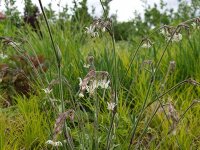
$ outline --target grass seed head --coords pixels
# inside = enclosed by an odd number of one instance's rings
[[[56,141],[57,137],[61,132],[62,134],[62,132],[66,118],[69,117],[71,121],[72,120],[74,119],[74,110],[70,109],[67,111],[59,114],[58,118],[57,118],[54,126],[53,135],[53,140]]]
[[[170,72],[174,72],[176,67],[176,62],[174,61],[170,61],[169,68]]]

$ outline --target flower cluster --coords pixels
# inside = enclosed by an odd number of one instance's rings
[[[153,41],[152,43],[151,40],[147,38],[145,38],[142,40],[142,44],[141,47],[144,48],[149,48],[153,45]]]
[[[100,87],[100,88],[104,89],[108,89],[109,87],[110,80],[108,80],[108,72],[103,71],[99,71],[91,70],[86,76],[83,80],[80,77],[79,79],[80,83],[79,81],[80,90],[79,97],[84,97],[84,92],[86,91],[91,95],[93,95],[96,89]]]
[[[192,23],[193,24],[191,24],[194,29],[196,29],[200,30],[200,18],[196,18]]]
[[[176,31],[175,33],[175,28],[171,26],[166,26],[166,25],[162,27],[160,31],[161,34],[165,37],[166,41],[169,41],[171,39],[172,42],[178,42],[182,40],[182,33],[181,35],[180,31]]]
[[[98,37],[99,36],[98,32],[95,31],[95,26],[91,25],[89,27],[85,27],[86,29],[85,33],[86,33],[92,37],[93,38],[94,37]]]
[[[109,31],[111,28],[111,23],[112,25],[111,20],[107,20],[97,19],[93,21],[93,24],[97,29],[103,31],[101,32]]]
[[[85,34],[86,33],[92,37],[92,38],[96,37],[100,36],[99,35],[98,31],[105,32],[105,31],[109,31],[111,27],[111,20],[107,20],[98,19],[94,20],[92,24],[88,27],[84,27],[86,28]]]
[[[108,104],[107,108],[108,110],[113,111],[114,111],[114,107],[115,108],[117,104],[113,102],[107,102],[107,106]]]
[[[172,42],[178,42],[182,40],[182,34],[178,33],[176,33],[173,35]],[[169,41],[171,37],[172,36],[169,36],[165,38],[167,39],[165,40]]]

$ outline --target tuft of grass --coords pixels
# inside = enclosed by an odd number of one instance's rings
[[[47,112],[43,112],[42,109],[43,102],[37,98],[40,98],[32,95],[29,99],[21,97],[17,97],[16,100],[17,103],[13,109],[8,110],[5,109],[0,111],[1,118],[0,122],[1,126],[0,134],[2,135],[1,138],[1,149],[42,149],[47,146],[44,145],[45,141],[49,138],[50,129],[49,131],[49,120],[50,114],[47,110]]]

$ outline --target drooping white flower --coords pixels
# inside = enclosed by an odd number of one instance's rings
[[[95,31],[95,26],[93,25],[88,26],[90,27],[86,27],[86,31],[85,32],[92,37],[96,37],[99,36],[98,32]]]
[[[84,96],[84,95],[81,91],[79,94],[80,99],[81,98],[85,97]]]
[[[194,29],[200,29],[200,26],[195,22],[194,22],[191,24]]]
[[[144,42],[141,47],[144,48],[149,48],[153,45],[149,42]]]
[[[79,76],[78,80],[79,78],[79,86],[82,87],[83,80],[82,82],[82,80]],[[85,97],[84,96],[83,91],[81,91],[78,96],[81,98]]]
[[[96,88],[97,90],[98,86],[98,81],[96,80],[92,80],[94,81],[91,81],[90,85],[86,87],[87,92],[92,95],[94,94]]]
[[[172,39],[172,42],[178,42],[182,40],[182,34],[179,33],[175,33]],[[171,36],[168,36],[166,39],[168,42],[171,38]]]
[[[7,44],[13,47],[20,46],[20,44],[12,41]]]
[[[178,33],[176,34],[174,34],[172,41],[173,42],[178,42],[182,40],[182,34]]]
[[[79,78],[79,86],[83,85],[82,84],[82,80],[79,76],[78,80]]]
[[[85,68],[89,68],[90,66],[90,64],[84,64],[83,67]]]
[[[160,32],[162,35],[165,35],[165,30],[163,29],[161,29]]]
[[[51,140],[49,140],[45,142],[47,143],[45,144],[49,144],[56,147],[61,146],[63,146],[61,142],[59,141],[55,142]]]
[[[52,91],[52,89],[46,88],[45,89],[41,89],[47,94],[50,94]]]
[[[108,89],[109,87],[110,80],[107,80],[103,79],[105,80],[100,80],[98,83],[99,86],[103,89]]]
[[[1,60],[2,59],[6,59],[8,56],[2,53],[0,55]]]
[[[106,27],[103,27],[101,31],[104,32],[106,31]]]
[[[161,34],[165,36],[168,36],[169,34],[166,29],[162,28],[160,31]]]
[[[107,109],[113,111],[116,105],[114,102],[107,102],[107,106],[108,104]]]
[[[194,29],[196,29],[197,24],[194,22],[191,24]]]

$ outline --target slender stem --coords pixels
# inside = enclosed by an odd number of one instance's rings
[[[117,99],[117,61],[116,54],[115,41],[114,36],[113,23],[112,26],[112,31],[111,29],[112,33],[111,35],[112,39],[113,52],[114,58],[114,101],[116,105],[118,104]],[[107,141],[106,147],[108,147],[105,149],[109,150],[110,148],[110,144],[111,142],[110,139],[111,141],[110,137],[112,130],[115,116],[117,109],[117,105],[116,107],[112,114],[110,127],[108,132]]]
[[[99,126],[98,121],[99,107],[99,103],[97,93],[97,91],[95,91],[95,98],[96,96],[95,101],[95,107],[94,120],[95,118],[94,123],[94,138],[95,142],[94,140],[95,144],[95,150],[97,150],[99,148],[98,143],[98,134]]]
[[[127,69],[125,74],[122,80],[121,81],[122,84],[127,75],[129,71],[136,56],[143,42],[143,41],[142,39],[136,50],[134,54],[133,52],[131,55],[131,61],[128,67],[128,69]]]
[[[109,150],[110,148],[110,144],[111,142],[110,137],[113,127],[115,115],[116,113],[113,111],[112,113],[110,127],[109,128],[107,140],[106,146],[107,145],[106,147],[108,147],[105,149]]]
[[[180,117],[178,121],[176,122],[180,122],[188,111],[195,103],[196,102],[192,102],[192,103],[184,112]]]
[[[105,16],[106,12],[105,9],[103,5],[102,0],[100,0],[100,2]]]
[[[53,48],[56,58],[58,64],[56,65],[60,64],[58,63],[60,60],[60,59],[57,52],[56,47],[54,43],[54,42],[51,30],[47,20],[47,18],[45,14],[41,0],[37,0],[39,1],[39,4],[43,14],[47,27],[50,37]]]
[[[152,84],[152,82],[151,82],[148,87],[147,93],[145,99],[145,100],[143,104],[142,108],[137,119],[136,123],[133,127],[133,130],[131,138],[128,149],[130,150],[132,143],[132,142],[134,138],[135,133],[140,120],[145,107],[148,96],[149,95]]]
[[[191,109],[194,104],[195,104],[197,103],[193,102],[192,103],[183,113],[180,117],[177,122],[177,126],[178,126],[180,121],[184,118],[185,114],[187,113],[189,109]],[[166,138],[168,135],[170,135],[170,134],[172,130],[170,130],[167,135],[167,136],[163,137],[159,144],[157,145],[156,149],[160,149],[159,148],[162,143]]]
[[[138,146],[139,144],[141,139],[147,130],[147,129],[149,125],[153,119],[157,112],[160,107],[161,103],[157,106],[156,107],[156,108],[153,113],[151,117],[147,123],[145,128],[140,136],[138,141],[137,144]]]
[[[62,112],[64,112],[65,108],[64,106],[63,91],[62,77],[61,68],[61,56],[59,56],[59,54],[58,49],[56,49],[53,38],[50,28],[49,24],[48,23],[47,18],[45,14],[41,0],[38,0],[40,5],[40,7],[41,9],[46,23],[50,37],[53,48],[56,58],[58,70],[59,82],[59,89],[60,97],[62,105]],[[74,149],[71,141],[70,140],[69,134],[66,128],[66,123],[64,123],[64,134],[68,135],[67,136],[66,139],[67,137],[68,144],[70,147],[70,149]]]
[[[150,105],[158,100],[160,104],[158,108],[157,108],[148,122],[139,139],[143,138],[142,137],[145,133],[150,123],[158,110],[159,107],[161,106],[169,123],[170,123],[169,119],[166,112],[163,107],[162,102],[161,104],[160,98],[161,98],[168,93],[178,87],[182,85],[183,84],[188,82],[188,80],[183,80],[185,81],[182,81],[176,85],[174,86],[164,93],[156,98],[154,101],[147,105],[149,106],[145,107],[145,109],[150,106]],[[194,101],[181,116],[178,121],[179,122],[187,111],[194,105]],[[177,138],[176,139],[178,142]],[[169,132],[171,132],[170,130]]]
[[[142,133],[139,138],[138,142],[137,142],[139,146],[140,141],[145,134],[147,130],[147,129],[149,126],[149,125],[153,119],[157,112],[161,105],[161,107],[166,117],[169,124],[171,125],[169,118],[166,112],[160,99],[158,99],[159,103],[158,107],[157,107],[149,120],[146,125]],[[177,137],[175,137],[178,145],[179,145]]]
[[[113,48],[114,56],[114,81],[115,85],[114,83],[115,94],[114,92],[115,96],[114,98],[116,105],[117,103],[117,61],[116,54],[115,43],[114,34],[113,32],[112,39]]]
[[[159,96],[153,101],[148,104],[145,108],[145,109],[158,100],[164,96],[168,93],[177,88],[183,84],[188,82],[189,81],[186,80],[182,81],[177,84],[165,92]]]
[[[155,72],[153,72],[152,77],[151,77],[147,92],[147,93],[144,100],[142,108],[140,112],[137,120],[135,125],[133,126],[133,130],[131,138],[128,149],[130,150],[132,145],[132,142],[134,138],[136,130],[140,120],[141,120],[142,115],[145,109],[145,106],[150,93],[150,90],[153,85],[154,81],[156,75],[161,62],[168,47],[170,43],[171,42],[174,35],[179,28],[179,24],[174,31],[171,37],[170,36],[170,40],[167,43],[165,48],[159,60],[155,69]]]

